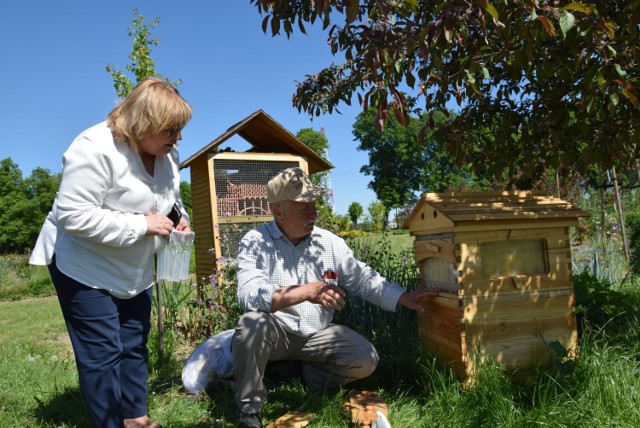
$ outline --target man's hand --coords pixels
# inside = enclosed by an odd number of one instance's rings
[[[309,299],[310,302],[320,304],[325,310],[330,311],[334,310],[339,311],[346,305],[346,293],[339,286],[321,281],[318,282],[307,284],[313,287],[312,295]]]
[[[346,300],[346,294],[341,288],[336,285],[326,283],[321,281],[311,283],[288,286],[278,288],[272,295],[272,299],[271,312],[275,312],[284,308],[307,301],[321,305],[326,311],[340,310],[345,306]]]
[[[419,312],[424,312],[424,307],[416,301],[419,299],[426,296],[436,296],[439,294],[439,290],[435,289],[423,288],[410,292],[406,292],[402,294],[398,302],[401,305],[407,308]]]

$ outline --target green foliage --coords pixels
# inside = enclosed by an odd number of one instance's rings
[[[55,295],[55,290],[51,281],[48,269],[42,266],[30,266],[28,263],[29,255],[4,254],[6,255],[0,255],[0,301],[6,301],[17,300],[28,297],[43,297]]]
[[[417,317],[415,312],[402,310],[395,312],[387,312],[355,296],[348,296],[346,308],[336,313],[335,322],[346,325],[356,330],[374,343],[380,355],[386,356],[379,364],[378,370],[387,374],[376,379],[376,388],[406,388],[412,375],[405,377],[413,369],[404,370],[413,366],[406,361],[410,355],[415,359],[417,334]],[[371,235],[346,239],[357,258],[370,266],[383,276],[409,290],[416,288],[417,269],[413,260],[412,252],[394,249],[387,234],[375,236]]]
[[[328,191],[324,198],[319,199],[316,204],[318,212],[318,217],[316,224],[321,227],[336,233],[343,229],[343,222],[334,213],[332,208],[329,203],[331,196],[331,191],[328,180],[329,176],[328,171],[314,173],[309,176],[313,184],[324,188]],[[329,143],[323,131],[316,131],[311,128],[303,128],[297,132],[296,137],[320,156],[326,158],[329,147]]]
[[[604,168],[627,165],[638,158],[638,129],[640,125],[640,87],[638,55],[640,40],[637,24],[640,8],[640,0],[598,0],[591,3],[536,1],[419,2],[414,0],[399,2],[355,2],[251,0],[263,17],[262,31],[290,36],[296,28],[305,33],[305,24],[319,22],[327,32],[329,50],[345,61],[307,74],[293,96],[294,107],[311,115],[331,113],[342,103],[349,105],[355,98],[364,110],[375,109],[374,123],[381,132],[392,117],[404,124],[410,123],[410,116],[427,114],[426,129],[434,129],[434,138],[461,165],[468,162],[475,171],[489,171],[498,178],[506,175],[525,183],[537,180],[549,170],[587,172],[590,165],[600,165]],[[437,112],[447,112],[454,99],[458,106],[457,116],[439,126],[433,120]],[[378,198],[393,207],[385,198]]]
[[[354,225],[354,227],[357,227],[357,223],[359,218],[363,215],[364,210],[361,204],[357,202],[353,202],[349,205],[348,210],[348,215]]]
[[[316,153],[321,156],[325,156],[329,148],[329,144],[328,140],[325,135],[322,131],[316,131],[312,128],[302,128],[296,133],[296,137],[301,141],[312,149]]]
[[[625,221],[631,256],[630,264],[632,271],[635,275],[640,275],[640,212],[633,212],[625,217]]]
[[[180,185],[180,195],[183,202],[184,206],[191,221],[193,223],[192,199],[191,187],[190,183],[181,180]]]
[[[388,208],[399,208],[416,201],[417,197],[424,192],[440,192],[454,189],[487,188],[487,179],[478,178],[466,168],[459,168],[455,163],[455,159],[439,146],[431,136],[431,131],[423,131],[422,126],[426,118],[413,117],[405,125],[392,116],[388,118],[383,133],[374,127],[375,112],[371,109],[359,114],[353,126],[353,135],[359,143],[357,149],[368,153],[369,164],[361,167],[360,172],[373,178],[369,186],[376,194],[377,198]],[[443,123],[446,119],[443,114],[436,114],[436,123]]]
[[[586,272],[598,279],[612,283],[621,283],[628,277],[630,273],[628,264],[625,259],[621,245],[621,240],[618,234],[619,227],[616,227],[610,235],[605,237],[597,236],[593,236],[590,247],[586,243],[573,252],[572,265],[573,272],[579,273]]]
[[[161,281],[159,288],[162,294],[161,297],[163,320],[163,325],[169,330],[173,330],[177,331],[185,328],[184,323],[184,311],[187,303],[192,296],[195,288],[187,282],[183,282]],[[154,309],[158,314],[158,300],[156,296],[153,302]],[[157,293],[157,288],[153,290]]]
[[[362,230],[357,229],[354,229],[345,231],[339,233],[339,236],[346,240],[349,239],[363,237],[368,236],[371,234],[368,232],[366,232]]]
[[[333,212],[333,208],[329,205],[325,203],[317,203],[316,207],[318,214],[315,224],[319,227],[323,228],[336,234],[349,229],[349,217],[337,215]]]
[[[306,145],[310,147],[315,153],[325,158],[327,157],[329,146],[328,140],[323,132],[316,131],[311,128],[303,128],[297,132],[296,137]],[[330,173],[325,171],[316,173],[310,175],[310,179],[313,184],[327,188],[327,179]]]
[[[46,215],[50,211],[60,180],[60,174],[52,175],[47,169],[39,168],[34,169],[31,176],[24,179],[18,166],[8,157],[0,162],[0,254],[17,253],[24,253],[30,250],[35,243]]]
[[[629,320],[635,321],[640,320],[640,309],[638,297],[632,298],[625,295],[628,294],[614,288],[612,283],[607,280],[595,277],[587,272],[583,272],[574,276],[574,283],[576,314],[582,330],[587,325],[599,328],[604,328],[616,333],[621,333],[628,328]]]
[[[318,226],[337,233],[345,229],[344,222],[339,216],[335,215],[332,207],[329,203],[332,190],[329,185],[328,179],[330,175],[328,171],[314,173],[310,175],[310,179],[314,185],[326,188],[328,191],[324,198],[319,199],[316,204],[318,215],[316,222]],[[316,153],[326,159],[329,147],[329,143],[323,131],[316,131],[311,128],[302,128],[296,135],[297,138],[312,149]]]
[[[220,234],[221,256],[215,260],[215,268],[211,275],[186,288],[184,283],[175,285],[171,291],[174,297],[166,300],[176,302],[170,306],[174,308],[171,312],[175,313],[175,328],[185,340],[191,343],[199,343],[216,334],[234,327],[242,312],[236,298],[236,271],[235,267],[237,250],[234,244],[235,237],[243,232],[237,224],[230,224],[230,230],[225,230]]]
[[[388,217],[387,209],[383,203],[378,201],[372,201],[368,207],[369,219],[371,223],[373,231],[381,232],[385,229],[387,222],[387,215]]]
[[[130,78],[113,64],[106,64],[106,70],[112,77],[117,96],[123,99],[132,90],[136,83],[141,81],[149,77],[163,77],[155,71],[155,63],[151,57],[152,47],[160,45],[160,40],[150,33],[159,24],[160,19],[156,18],[148,24],[145,24],[144,17],[138,13],[138,9],[134,9],[133,27],[128,27],[128,35],[133,39],[131,52],[129,56],[131,63],[125,66],[126,70],[135,77],[135,82],[132,82]],[[181,79],[173,82],[168,79],[163,79],[175,86],[181,85]]]

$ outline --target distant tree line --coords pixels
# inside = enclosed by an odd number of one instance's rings
[[[35,243],[44,219],[49,211],[60,182],[61,174],[53,174],[47,169],[38,167],[33,170],[31,175],[25,178],[18,166],[10,157],[0,161],[0,250],[1,254],[14,253],[24,253],[29,251]]]

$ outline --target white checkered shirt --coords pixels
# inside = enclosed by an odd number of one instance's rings
[[[330,270],[338,272],[338,285],[347,292],[355,295],[388,311],[395,311],[400,297],[405,290],[397,284],[388,281],[369,266],[355,259],[353,253],[344,240],[330,232],[317,227],[297,245],[292,244],[282,233],[274,220],[247,233],[240,242],[237,259],[237,297],[242,308],[246,311],[254,310],[271,313],[272,294],[281,287],[321,281],[324,272]],[[308,336],[328,326],[333,319],[333,311],[327,311],[318,304],[303,302],[273,313],[286,330],[301,336]]]

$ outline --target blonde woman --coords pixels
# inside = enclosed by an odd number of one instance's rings
[[[170,84],[159,79],[151,78],[140,82],[124,100],[109,113],[107,120],[84,131],[74,140],[63,156],[62,180],[51,211],[46,219],[30,260],[31,264],[48,265],[75,353],[81,391],[93,425],[102,428],[162,427],[147,417],[147,340],[149,331],[154,277],[154,256],[173,229],[190,231],[188,219],[179,195],[179,161],[176,146],[181,139],[181,131],[191,118],[192,108]]]

